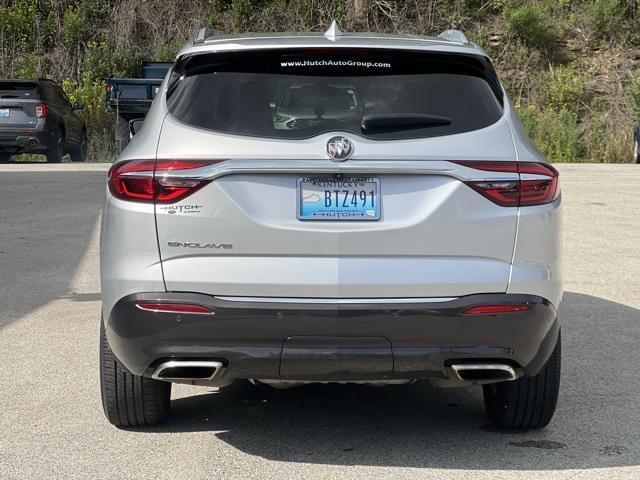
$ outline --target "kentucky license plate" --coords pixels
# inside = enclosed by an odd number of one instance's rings
[[[304,177],[297,180],[297,218],[301,220],[365,220],[374,221],[380,219],[380,182],[378,178],[370,177]]]
[[[8,118],[10,115],[10,110],[8,109],[0,109],[0,118]]]

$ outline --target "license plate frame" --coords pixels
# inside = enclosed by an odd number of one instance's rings
[[[351,176],[333,176],[312,175],[297,178],[296,187],[296,215],[298,220],[305,221],[380,221],[382,212],[381,185],[379,177],[350,175]],[[327,206],[327,199],[324,198],[324,205],[320,204],[315,210],[311,204],[321,202],[327,191],[331,192],[331,204]],[[313,202],[303,201],[313,194],[318,195],[318,200]],[[356,195],[356,203],[364,203],[356,207],[352,204],[354,191]],[[336,190],[338,190],[337,197],[340,206],[336,208]],[[309,207],[305,213],[305,205]]]
[[[10,118],[10,109],[8,108],[0,108],[0,118]]]

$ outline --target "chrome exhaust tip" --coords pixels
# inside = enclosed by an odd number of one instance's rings
[[[466,364],[452,364],[451,367],[457,378],[462,381],[496,381],[494,382],[516,380],[518,376],[514,368],[506,364],[488,363],[484,364],[480,363],[470,363]]]
[[[160,364],[152,374],[152,378],[157,380],[178,381],[202,381],[211,380],[217,377],[223,371],[223,364],[217,361],[171,360]]]

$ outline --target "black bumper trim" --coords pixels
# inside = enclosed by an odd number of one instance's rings
[[[339,304],[317,303],[248,302],[223,300],[209,295],[179,292],[153,292],[128,295],[115,305],[106,324],[107,338],[118,360],[134,374],[149,375],[154,364],[170,358],[204,358],[223,361],[225,368],[224,376],[232,378],[293,378],[304,381],[304,354],[309,358],[309,378],[333,380],[449,377],[447,365],[455,360],[499,360],[521,368],[525,375],[535,375],[546,362],[554,347],[559,329],[555,308],[542,297],[518,294],[477,294],[445,302],[399,303],[355,303]],[[201,315],[147,312],[135,307],[136,302],[195,303],[211,309],[215,315]],[[490,304],[526,304],[533,306],[529,311],[494,315],[462,315],[463,310],[472,306]],[[312,341],[313,347],[302,353],[297,352],[295,368],[283,363],[283,345],[292,338]],[[334,369],[313,361],[327,356],[345,361],[334,363]],[[385,356],[380,342],[388,342],[392,358]],[[377,346],[375,351],[368,347],[365,338]]]

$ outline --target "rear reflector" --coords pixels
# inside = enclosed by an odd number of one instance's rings
[[[478,170],[502,173],[511,173],[518,174],[518,179],[501,181],[470,181],[466,184],[498,205],[507,207],[528,206],[540,205],[552,202],[557,199],[560,193],[558,186],[558,171],[550,165],[540,163],[522,162],[462,161],[452,161],[454,163]],[[522,177],[531,175],[539,176],[546,178],[531,179]]]
[[[200,305],[189,304],[157,303],[137,303],[136,306],[143,310],[159,313],[196,314],[205,314],[212,315],[215,313],[208,308]]]
[[[111,168],[108,175],[108,183],[110,191],[114,196],[123,200],[147,203],[175,203],[194,193],[208,183],[208,179],[191,178],[182,174],[178,176],[173,172],[195,169],[221,162],[221,160],[129,160],[114,164]]]
[[[523,305],[485,305],[470,307],[466,309],[461,313],[464,315],[484,315],[521,312],[531,310],[532,305],[525,304]]]

